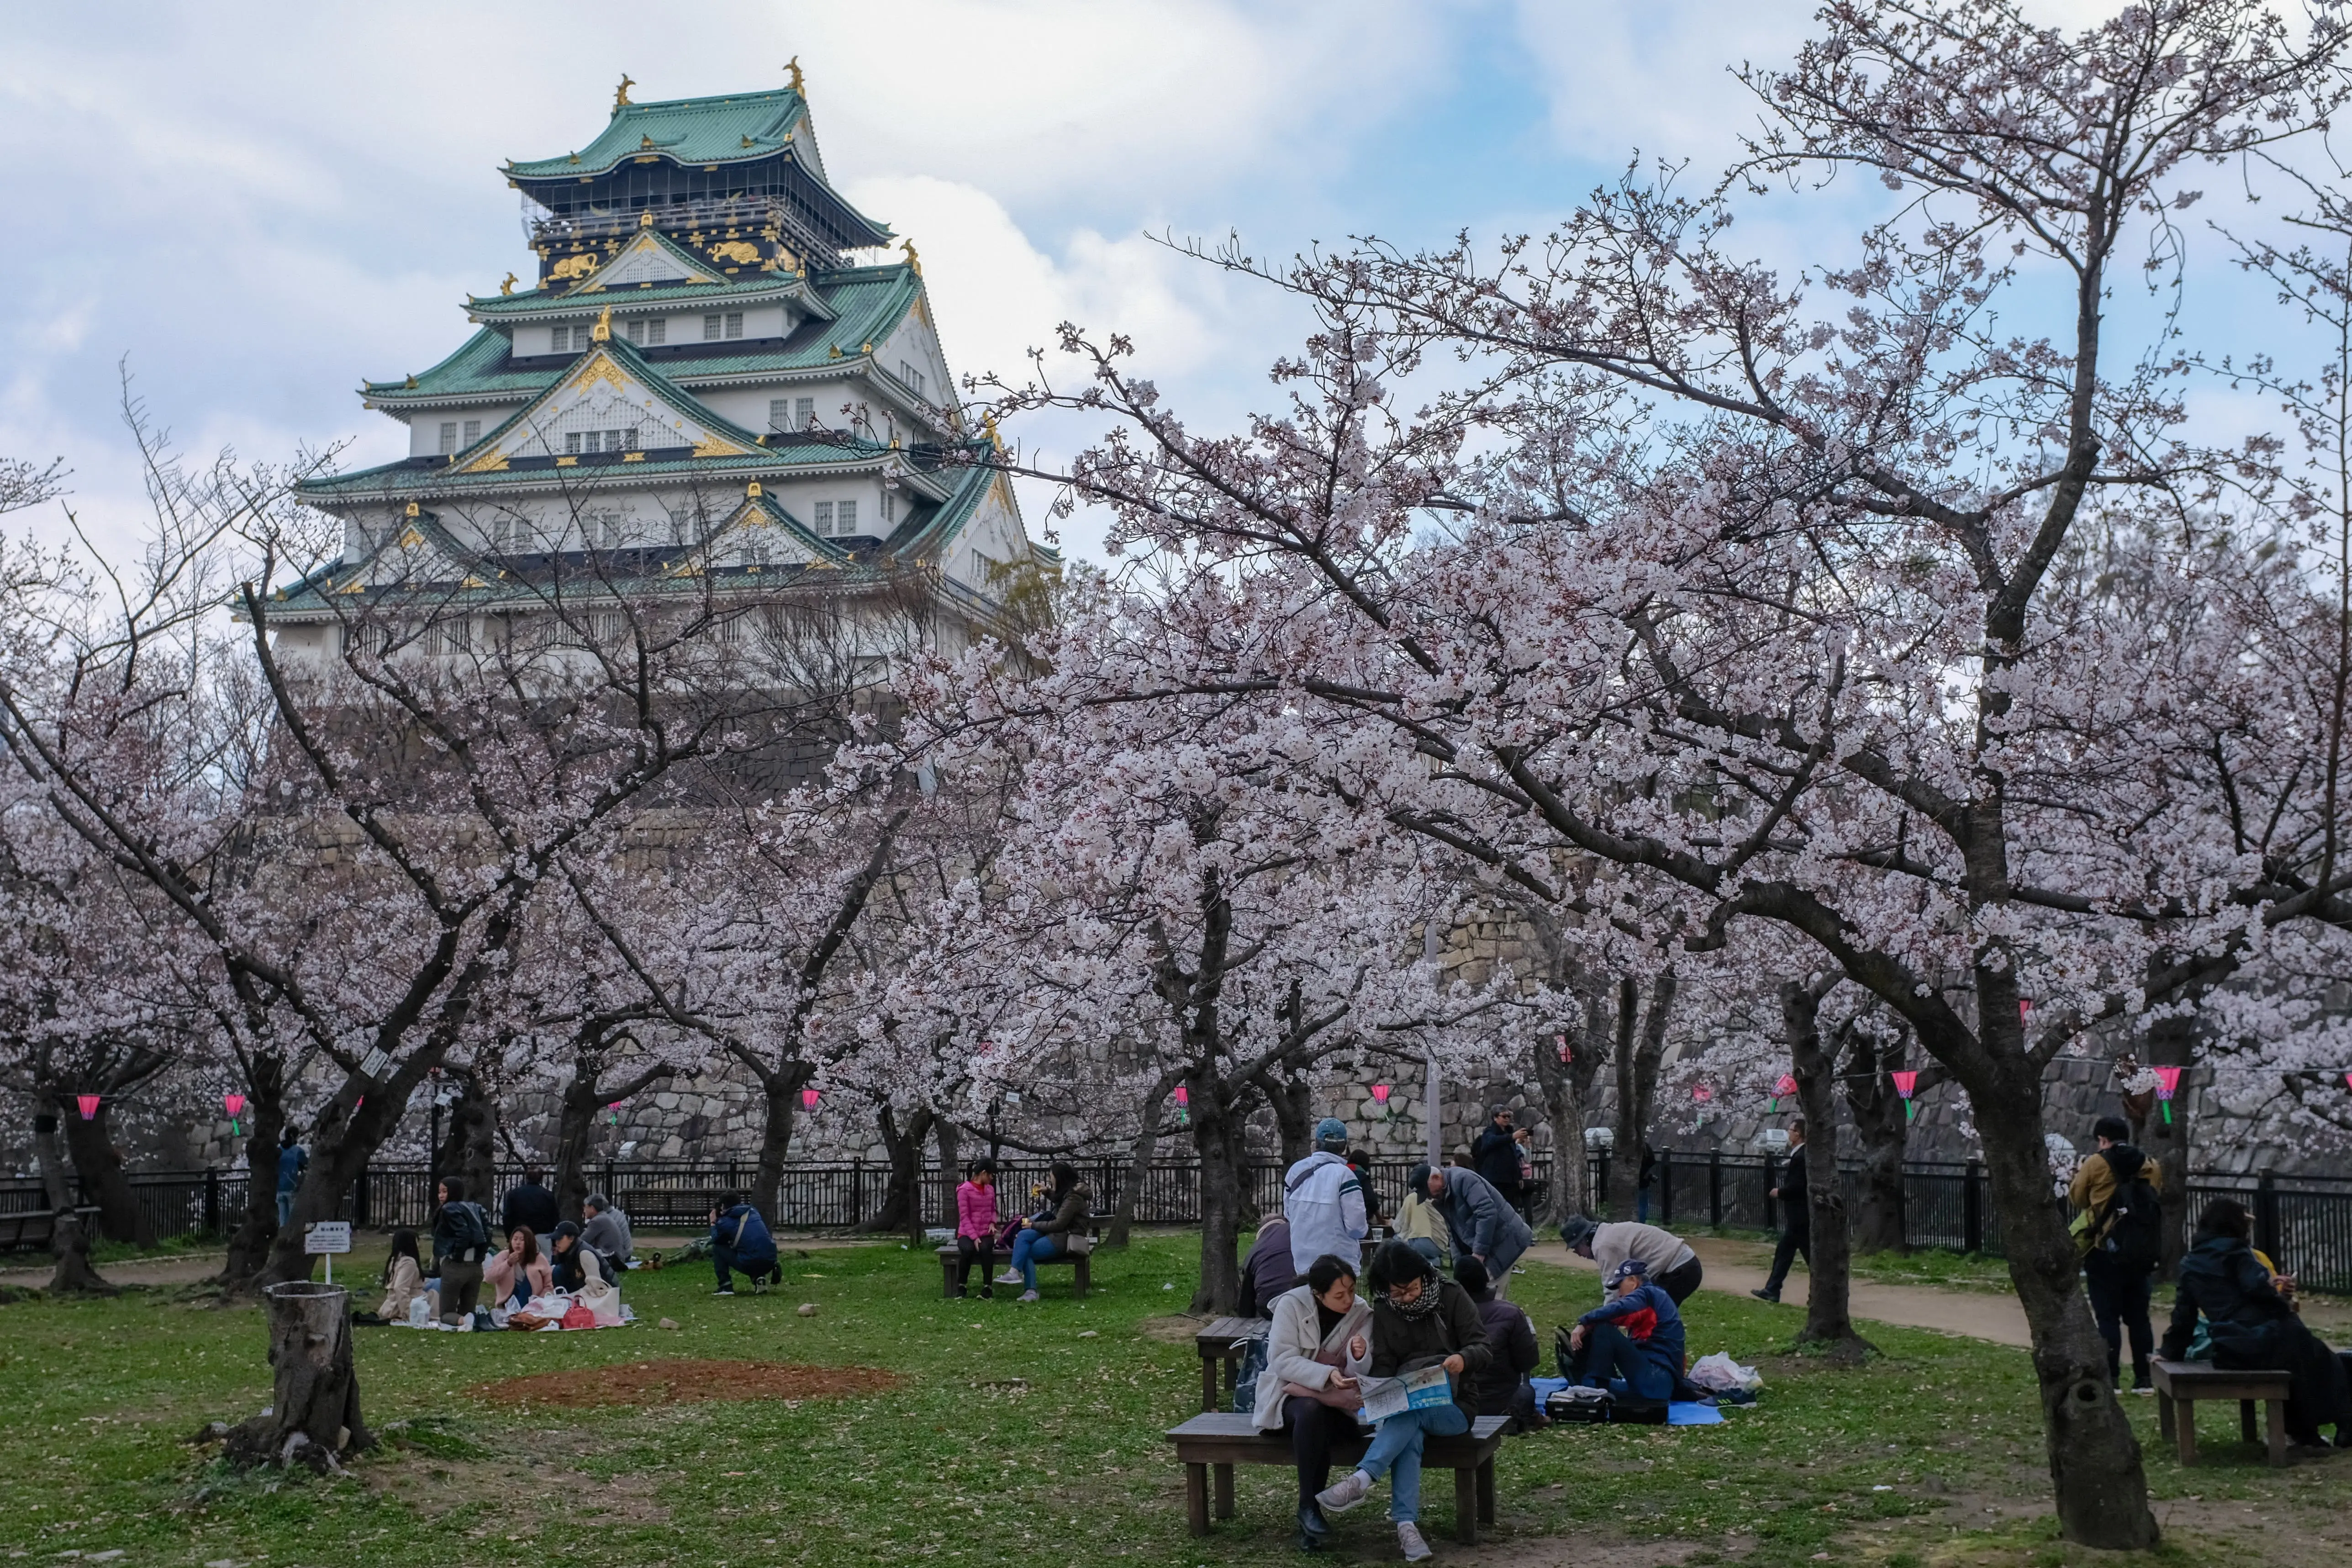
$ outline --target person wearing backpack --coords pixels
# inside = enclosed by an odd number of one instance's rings
[[[2149,1363],[2155,1342],[2150,1314],[2153,1280],[2162,1255],[2161,1167],[2127,1142],[2129,1128],[2121,1118],[2108,1116],[2094,1124],[2099,1152],[2083,1162],[2070,1184],[2069,1197],[2079,1216],[2072,1226],[2084,1253],[2084,1279],[2100,1334],[2106,1342],[2111,1380],[2120,1388],[2120,1352],[2126,1331],[2132,1347],[2135,1394],[2154,1394]]]
[[[781,1285],[782,1274],[776,1246],[761,1215],[739,1193],[723,1194],[712,1211],[711,1252],[717,1274],[716,1296],[734,1295],[730,1270],[745,1273],[755,1289],[772,1282]]]
[[[483,1265],[490,1246],[488,1217],[478,1205],[466,1200],[464,1184],[456,1178],[444,1178],[437,1188],[439,1205],[431,1231],[438,1269],[440,1318],[444,1324],[455,1327],[472,1319],[483,1277]]]

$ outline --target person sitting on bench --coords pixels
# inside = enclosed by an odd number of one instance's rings
[[[1475,1305],[1461,1286],[1441,1278],[1435,1266],[1410,1244],[1391,1238],[1377,1250],[1367,1279],[1374,1300],[1370,1374],[1384,1378],[1440,1365],[1449,1376],[1452,1399],[1443,1405],[1402,1411],[1380,1422],[1360,1468],[1315,1499],[1326,1512],[1342,1511],[1361,1502],[1382,1474],[1392,1475],[1391,1513],[1406,1562],[1422,1562],[1433,1555],[1418,1528],[1422,1455],[1427,1436],[1458,1436],[1475,1426],[1475,1381],[1494,1357]]]
[[[711,1247],[717,1276],[716,1296],[732,1296],[734,1292],[730,1271],[743,1272],[754,1286],[782,1282],[782,1271],[775,1244],[761,1215],[740,1194],[729,1193],[721,1195],[712,1212]]]
[[[1492,1362],[1474,1382],[1476,1415],[1511,1416],[1513,1434],[1539,1430],[1549,1424],[1538,1410],[1529,1374],[1539,1365],[1540,1355],[1532,1323],[1522,1310],[1495,1293],[1486,1267],[1474,1258],[1463,1258],[1454,1269],[1455,1279],[1476,1306],[1494,1353]]]
[[[1272,1318],[1276,1300],[1300,1284],[1301,1277],[1295,1269],[1288,1221],[1276,1216],[1264,1219],[1252,1248],[1243,1262],[1239,1313],[1242,1317]]]
[[[2214,1367],[2239,1370],[2284,1370],[2291,1378],[2284,1421],[2289,1439],[2305,1449],[2324,1447],[2319,1427],[2334,1425],[2336,1448],[2352,1447],[2352,1402],[2342,1361],[2304,1324],[2250,1247],[2251,1216],[2241,1203],[2224,1196],[2208,1204],[2199,1217],[2190,1247],[2179,1267],[2176,1302],[2159,1352],[2168,1362],[2184,1360],[2201,1312],[2209,1327]]]
[[[1258,1377],[1252,1425],[1259,1431],[1288,1430],[1298,1482],[1298,1548],[1318,1551],[1331,1531],[1315,1500],[1328,1483],[1332,1446],[1356,1435],[1355,1414],[1361,1402],[1359,1381],[1368,1367],[1371,1310],[1356,1293],[1357,1272],[1351,1262],[1328,1254],[1312,1262],[1305,1281],[1274,1299],[1266,1345],[1267,1365]]]
[[[1663,1405],[1673,1397],[1684,1360],[1685,1331],[1676,1305],[1665,1290],[1646,1281],[1646,1267],[1639,1258],[1628,1258],[1612,1268],[1607,1279],[1612,1300],[1581,1317],[1570,1334],[1570,1379],[1587,1387],[1605,1388],[1621,1400]]]
[[[1011,1264],[1024,1289],[1018,1300],[1033,1303],[1039,1300],[1034,1265],[1041,1261],[1066,1255],[1073,1237],[1085,1232],[1090,1216],[1091,1189],[1079,1180],[1075,1166],[1056,1160],[1048,1169],[1053,1183],[1045,1199],[1045,1208],[1052,1210],[1045,1217],[1026,1217],[1013,1242]]]

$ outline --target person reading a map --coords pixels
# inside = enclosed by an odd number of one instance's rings
[[[1458,1284],[1442,1278],[1433,1264],[1409,1244],[1391,1238],[1375,1253],[1365,1281],[1373,1301],[1370,1373],[1365,1388],[1365,1415],[1378,1422],[1373,1438],[1359,1468],[1316,1497],[1325,1513],[1343,1511],[1362,1502],[1383,1474],[1391,1477],[1391,1513],[1406,1562],[1423,1562],[1433,1555],[1418,1528],[1422,1457],[1426,1437],[1465,1434],[1474,1424],[1474,1375],[1486,1368],[1492,1353],[1477,1307]]]

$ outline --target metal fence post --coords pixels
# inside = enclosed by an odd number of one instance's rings
[[[1722,1224],[1721,1152],[1720,1147],[1709,1150],[1709,1222],[1711,1226],[1719,1227]]]
[[[356,1228],[369,1228],[372,1210],[371,1196],[371,1171],[363,1164],[357,1179],[354,1198],[354,1222]]]
[[[2266,1168],[2259,1173],[2254,1205],[2255,1247],[2270,1258],[2274,1268],[2282,1271],[2286,1269],[2279,1235],[2279,1195],[2276,1190],[2276,1174],[2274,1169]]]
[[[1673,1150],[1659,1150],[1657,1174],[1659,1183],[1661,1226],[1670,1227],[1674,1222]]]
[[[1597,1201],[1594,1207],[1599,1208],[1607,1199],[1610,1184],[1611,1151],[1604,1147],[1599,1152],[1597,1162],[1597,1175],[1593,1190]]]
[[[1963,1252],[1971,1255],[1981,1255],[1984,1240],[1982,1191],[1982,1168],[1980,1161],[1972,1158],[1967,1162],[1964,1176],[1963,1199]]]
[[[1764,1195],[1762,1201],[1763,1226],[1768,1230],[1777,1230],[1779,1226],[1776,1200],[1771,1195],[1777,1185],[1774,1170],[1774,1157],[1768,1150],[1762,1157],[1762,1189]]]
[[[220,1232],[220,1193],[219,1173],[217,1168],[208,1168],[205,1173],[205,1228],[207,1234],[217,1236]]]

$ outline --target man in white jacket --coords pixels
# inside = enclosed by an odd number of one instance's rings
[[[1336,1256],[1353,1268],[1360,1262],[1361,1244],[1370,1227],[1362,1184],[1344,1157],[1349,1134],[1345,1123],[1335,1118],[1325,1118],[1316,1127],[1316,1152],[1289,1168],[1284,1179],[1284,1216],[1289,1222],[1294,1268],[1303,1278],[1318,1257]]]

